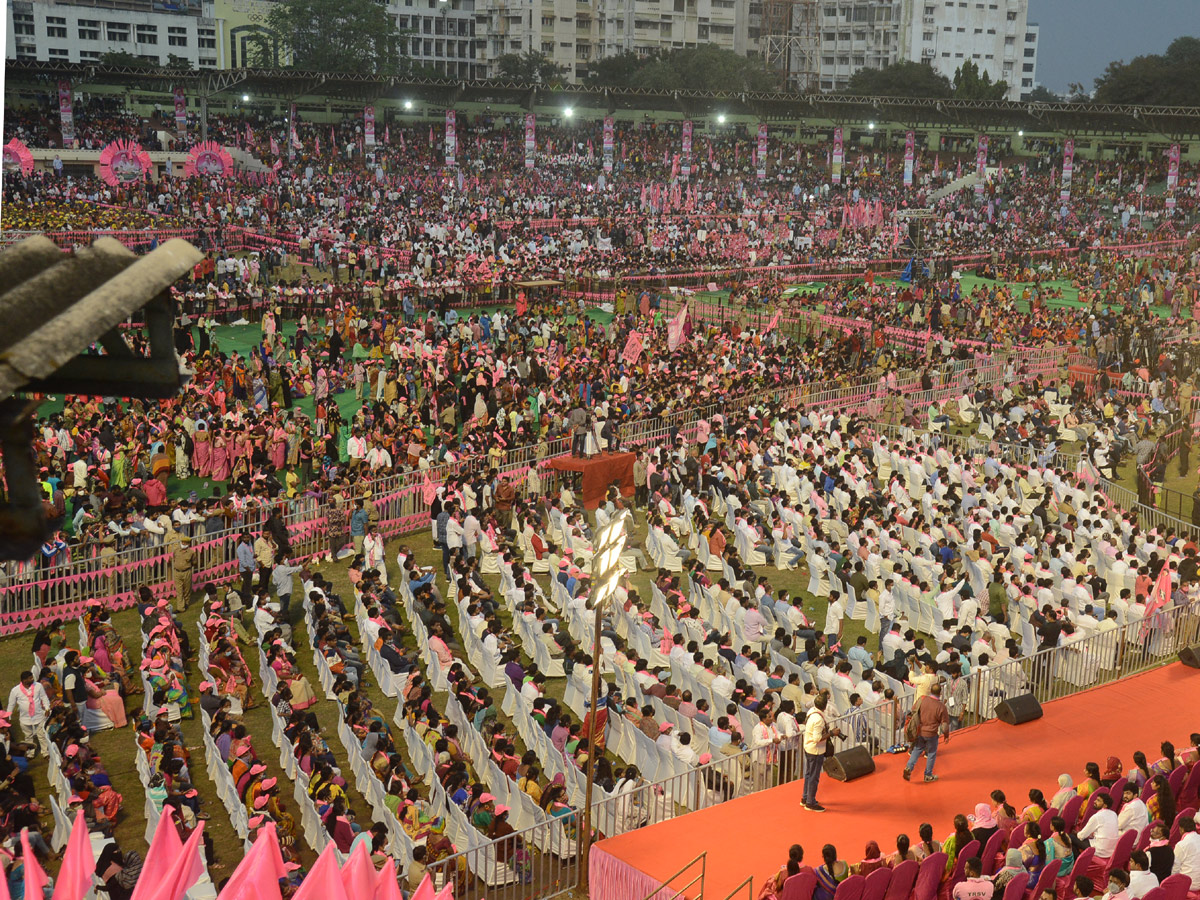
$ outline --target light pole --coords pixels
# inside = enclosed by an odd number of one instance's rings
[[[619,561],[626,542],[625,522],[629,514],[628,510],[619,510],[597,535],[597,550],[593,558],[593,593],[586,604],[594,612],[592,651],[592,676],[587,734],[588,754],[582,836],[580,848],[581,883],[586,885],[588,876],[588,857],[590,848],[592,825],[592,800],[596,760],[595,735],[601,676],[601,634],[603,609],[614,592],[621,573]]]

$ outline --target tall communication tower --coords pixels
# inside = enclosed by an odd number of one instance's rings
[[[818,0],[764,0],[763,5],[761,38],[764,60],[768,68],[777,71],[786,85],[802,92],[815,92],[818,87],[820,38],[818,26]]]

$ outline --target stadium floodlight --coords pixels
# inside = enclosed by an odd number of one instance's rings
[[[726,116],[723,112],[717,116],[718,124],[725,124],[726,120]]]
[[[412,110],[413,106],[413,102],[410,98],[403,101],[403,106],[405,110]]]
[[[876,127],[876,123],[872,121],[868,123],[868,129],[873,131]]]
[[[242,96],[242,102],[244,103],[248,103],[251,99],[249,94],[245,92]]]
[[[573,117],[574,111],[572,107],[565,107],[563,111],[564,117],[569,119]]]
[[[1023,138],[1024,134],[1024,133],[1023,129],[1019,129],[1021,130],[1018,130],[1018,136]]]

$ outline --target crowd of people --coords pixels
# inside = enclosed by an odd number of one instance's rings
[[[822,845],[820,863],[806,862],[803,846],[794,844],[780,869],[764,878],[758,900],[779,900],[784,896],[832,900],[842,881],[886,869],[911,886],[931,858],[938,868],[929,884],[930,895],[957,900],[988,900],[1008,896],[1014,882],[1013,895],[1045,900],[1102,895],[1107,900],[1141,900],[1173,876],[1182,896],[1194,896],[1200,889],[1200,840],[1193,811],[1177,808],[1186,779],[1197,783],[1192,771],[1200,757],[1200,734],[1192,734],[1179,753],[1169,741],[1161,744],[1162,756],[1152,763],[1138,750],[1127,773],[1118,757],[1107,757],[1104,766],[1089,761],[1079,781],[1069,773],[1062,774],[1049,801],[1043,789],[1029,788],[1026,805],[1019,809],[998,789],[973,807],[973,813],[955,815],[950,834],[939,842],[931,823],[920,823],[914,839],[904,832],[895,836],[894,850],[881,848],[879,841],[867,840],[861,861],[845,861],[833,844]],[[1174,789],[1168,777],[1179,769],[1184,777]],[[795,889],[785,887],[794,878]]]

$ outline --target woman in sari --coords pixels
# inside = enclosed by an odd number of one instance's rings
[[[178,673],[171,668],[163,657],[156,655],[142,664],[147,667],[147,680],[156,697],[161,690],[164,702],[178,705],[183,718],[191,719],[193,715],[187,692],[186,685]]]
[[[101,674],[93,664],[85,675],[84,679],[87,695],[84,725],[89,732],[126,727],[127,722],[124,703],[119,692],[111,683],[107,676],[101,678]]]
[[[1062,773],[1059,777],[1058,781],[1059,789],[1051,800],[1050,806],[1059,810],[1064,809],[1066,803],[1076,796],[1077,793],[1070,775],[1066,773]]]
[[[941,849],[947,856],[945,875],[947,879],[954,871],[959,850],[967,845],[975,839],[970,829],[970,824],[965,815],[959,814],[954,817],[953,823],[955,830],[943,843]]]
[[[1132,757],[1134,765],[1129,771],[1127,775],[1128,782],[1135,785],[1140,790],[1152,778],[1154,773],[1149,768],[1145,754],[1141,751],[1135,751]]]
[[[453,846],[444,833],[446,824],[442,817],[430,818],[419,802],[417,791],[413,788],[409,790],[404,800],[398,807],[398,820],[405,831],[415,842],[425,838],[427,851],[426,864],[438,861],[454,853]]]
[[[247,665],[236,646],[226,638],[221,638],[210,651],[210,671],[216,681],[218,693],[225,696],[236,695],[244,710],[251,709],[254,705],[251,701],[250,687],[253,681]]]
[[[768,877],[759,892],[756,900],[781,900],[784,886],[788,878],[800,872],[802,867],[803,849],[798,843],[789,847],[788,858],[776,873]]]
[[[909,861],[919,861],[916,853],[910,847],[910,840],[907,834],[902,834],[897,835],[896,842],[896,851],[889,855],[885,861],[884,865],[890,868],[894,868],[904,862]]]
[[[1036,881],[1047,861],[1047,849],[1041,838],[1040,828],[1038,824],[1030,822],[1025,824],[1024,829],[1025,839],[1019,847],[1022,857],[1023,864],[1029,873],[1029,886],[1033,885]]]
[[[198,420],[195,425],[195,430],[193,436],[193,464],[197,477],[208,478],[211,474],[211,452],[212,446],[207,424],[204,420]]]
[[[1024,866],[1022,854],[1019,848],[1010,848],[1005,855],[1005,865],[995,873],[992,879],[995,890],[994,896],[1003,896],[1004,888],[1014,879],[1019,879],[1022,884],[1027,884],[1028,878],[1028,873]]]
[[[1022,811],[1021,816],[1021,822],[1038,822],[1048,809],[1044,795],[1040,790],[1035,788],[1029,790],[1028,795],[1030,802]]]
[[[878,869],[885,867],[885,863],[880,849],[876,841],[869,841],[866,845],[862,861],[853,868],[856,874],[865,876]]]
[[[271,656],[270,667],[274,670],[281,681],[286,683],[290,689],[292,694],[290,704],[293,710],[303,710],[312,706],[317,699],[311,685],[304,674],[297,669],[282,647],[273,647]]]
[[[141,683],[137,676],[136,665],[127,651],[123,640],[118,632],[112,627],[110,612],[104,608],[95,613],[87,630],[90,635],[92,651],[98,666],[105,671],[112,673],[120,679],[126,695],[144,693]]]
[[[1085,766],[1085,778],[1076,788],[1077,795],[1087,799],[1100,785],[1100,774],[1099,764],[1092,762],[1088,762]]]
[[[822,864],[815,869],[816,879],[816,885],[813,894],[813,900],[833,900],[838,884],[846,879],[850,874],[850,868],[844,861],[837,859],[837,850],[833,844],[825,844],[822,849]]]
[[[1066,824],[1062,816],[1054,816],[1051,820],[1051,835],[1044,841],[1045,861],[1060,860],[1060,873],[1069,873],[1074,863],[1075,857],[1073,844],[1067,830]]]
[[[1105,767],[1101,775],[1100,782],[1102,786],[1111,788],[1122,775],[1122,764],[1120,759],[1115,756],[1107,756]]]
[[[1151,822],[1159,820],[1171,827],[1176,817],[1176,803],[1174,795],[1170,787],[1168,778],[1164,775],[1158,773],[1150,782],[1155,793],[1146,801],[1148,815]]]

